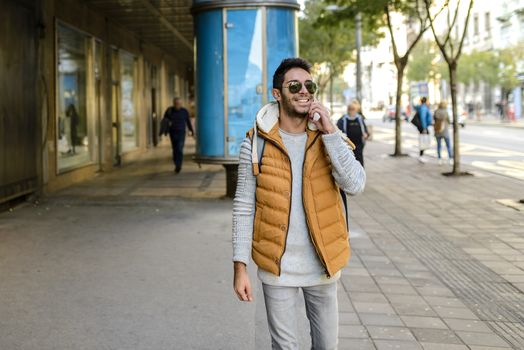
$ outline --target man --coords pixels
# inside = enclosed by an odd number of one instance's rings
[[[415,107],[420,119],[420,133],[419,140],[420,138],[419,145],[420,149],[419,150],[419,156],[418,160],[422,163],[425,163],[426,161],[423,157],[425,149],[426,149],[430,146],[425,141],[430,140],[429,137],[429,133],[428,128],[432,123],[431,113],[427,104],[427,97],[421,97],[419,105]],[[428,135],[428,136],[421,136],[423,135]],[[421,141],[424,140],[424,142]]]
[[[355,146],[354,154],[356,158],[362,166],[364,166],[363,149],[368,136],[367,126],[362,115],[359,111],[360,106],[355,102],[353,102],[348,105],[346,114],[337,121],[337,127],[344,133],[345,133],[350,140]]]
[[[194,132],[187,109],[183,108],[179,97],[175,97],[173,100],[173,106],[170,107],[165,111],[163,119],[161,123],[161,128],[160,135],[169,133],[171,142],[173,155],[173,160],[175,167],[175,173],[179,173],[182,169],[183,151],[185,140],[186,124],[190,131],[190,135],[193,136]]]
[[[312,81],[309,62],[298,58],[290,58],[282,61],[274,74],[272,94],[277,101],[264,106],[257,114],[255,126],[241,145],[237,190],[233,206],[233,239],[234,289],[240,301],[253,301],[251,284],[246,268],[250,253],[258,267],[258,276],[262,284],[273,349],[298,349],[296,304],[299,288],[303,290],[313,349],[337,349],[338,321],[337,284],[341,268],[347,264],[350,252],[344,209],[340,196],[339,188],[348,193],[355,194],[364,190],[365,172],[353,155],[351,142],[332,124],[328,110],[314,99],[316,84]],[[261,147],[257,146],[260,138],[264,141]]]

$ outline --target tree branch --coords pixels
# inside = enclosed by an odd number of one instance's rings
[[[428,20],[427,14],[426,16],[422,16],[421,12],[420,11],[420,5],[419,1],[421,0],[416,0],[416,10],[417,16],[419,20],[420,28],[420,32],[423,33],[428,29],[429,29],[429,25],[427,24]]]
[[[448,6],[447,16],[448,28],[447,36],[444,42],[444,44],[445,46],[448,42],[450,35],[450,34],[452,31],[450,21],[450,17],[451,11]],[[454,57],[454,47],[452,39],[450,42],[449,40],[450,53],[451,57]],[[458,6],[454,14],[456,15],[458,11]]]
[[[427,15],[424,19],[422,16],[419,11],[419,0],[416,0],[417,16],[419,18],[420,24],[420,30],[418,34],[412,43],[411,43],[403,57],[409,57],[410,52],[411,52],[418,42],[422,37],[425,32],[430,26],[425,23],[429,20]],[[442,11],[442,9],[438,12]]]
[[[388,28],[391,38],[393,49],[393,50],[395,65],[397,65],[399,61],[399,58],[398,51],[395,39],[393,32],[390,14],[389,9],[389,4],[386,4],[384,9],[386,14],[387,20],[387,24]]]
[[[420,12],[420,9],[419,0],[416,0],[416,8],[417,18],[418,18],[421,29],[424,28],[425,28],[424,30],[428,29],[427,28],[426,21],[427,23],[427,17],[423,17]]]
[[[453,58],[456,60],[460,57],[464,41],[468,26],[470,16],[472,7],[473,7],[474,0],[470,0],[470,4],[469,5],[467,14],[466,18],[463,32],[456,57]],[[458,13],[458,8],[457,11]]]
[[[445,49],[445,47],[440,41],[436,33],[434,26],[434,20],[436,17],[435,15],[435,18],[431,18],[430,7],[430,1],[428,0],[424,0],[427,16],[429,20],[431,29],[436,43],[440,50],[444,58],[449,65],[450,63],[450,59]],[[443,6],[448,6],[450,1],[446,1],[445,5]]]
[[[453,51],[454,53],[454,47],[452,38],[450,41],[453,27],[455,26],[459,11],[460,7],[461,0],[458,0],[458,1],[455,13],[452,21],[450,25],[449,20],[449,15],[450,11],[448,6],[448,31],[447,36],[444,42],[445,46],[449,40],[450,48],[450,52],[452,56],[454,56]]]
[[[445,8],[448,8],[449,4],[449,0],[446,0],[444,4],[442,6],[439,11],[438,10],[433,19],[433,20],[436,19]],[[430,5],[426,4],[426,8],[428,8],[428,6]],[[429,11],[428,14],[428,19],[430,19],[429,15]]]
[[[424,27],[426,28],[421,28],[421,29],[417,36],[408,48],[405,53],[404,57],[408,57],[410,53],[422,37],[424,33],[428,28],[429,27]]]

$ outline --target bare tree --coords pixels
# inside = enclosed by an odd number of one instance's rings
[[[393,156],[402,156],[401,137],[401,105],[402,89],[404,77],[404,72],[407,65],[410,53],[422,37],[425,31],[429,28],[428,23],[427,14],[422,14],[420,10],[419,1],[385,1],[384,10],[386,17],[386,21],[391,40],[393,51],[394,61],[397,71],[397,81],[395,107],[395,148]],[[410,17],[416,17],[419,23],[419,29],[414,36],[412,40],[408,42],[408,46],[405,53],[401,57],[393,31],[393,26],[391,18],[391,10],[396,11],[400,11]]]
[[[461,175],[460,166],[459,128],[458,125],[457,100],[457,69],[467,31],[471,10],[473,6],[474,0],[468,0],[467,13],[464,19],[462,32],[459,37],[453,38],[454,27],[457,26],[457,21],[461,7],[461,0],[456,0],[452,2],[456,5],[451,7],[451,0],[446,0],[445,4],[447,17],[447,27],[445,32],[438,35],[435,29],[435,20],[438,14],[432,18],[431,14],[432,0],[424,0],[427,14],[435,41],[448,67],[451,94],[453,119],[453,144],[454,148],[453,163],[453,169],[450,175]],[[454,30],[458,35],[458,30]]]
[[[327,3],[334,4],[340,9],[330,16],[332,23],[336,23],[341,19],[354,19],[357,13],[361,13],[366,23],[374,23],[370,30],[374,32],[386,25],[390,34],[393,51],[393,58],[397,71],[397,79],[395,121],[395,150],[393,156],[402,156],[401,141],[401,103],[402,89],[405,69],[408,63],[410,53],[420,40],[425,32],[429,27],[427,16],[422,0],[323,0]],[[398,13],[406,17],[410,20],[414,20],[418,22],[418,30],[415,30],[409,38],[406,51],[402,56],[399,50],[394,33],[391,15],[393,12]]]

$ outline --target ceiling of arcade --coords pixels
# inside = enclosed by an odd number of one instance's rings
[[[106,16],[127,29],[136,33],[140,39],[153,44],[174,55],[184,63],[191,65],[193,61],[193,19],[190,11],[192,0],[84,0],[90,7]]]

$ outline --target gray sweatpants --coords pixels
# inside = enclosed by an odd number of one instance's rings
[[[336,350],[338,342],[338,313],[337,290],[337,282],[328,284],[308,287],[284,287],[262,284],[267,314],[268,324],[271,337],[273,350],[298,350],[299,344],[297,337],[297,315],[296,306],[299,294],[299,288],[303,290],[307,317],[310,323],[310,331],[312,346],[312,350]]]

